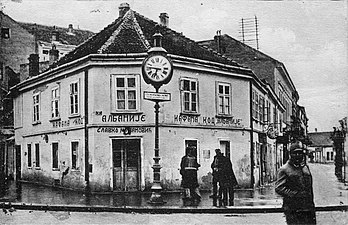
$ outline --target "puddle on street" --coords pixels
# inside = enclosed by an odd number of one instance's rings
[[[62,205],[76,205],[99,206],[107,206],[122,207],[131,206],[135,207],[144,206],[152,206],[148,203],[151,193],[137,192],[121,192],[106,194],[91,194],[87,195],[83,192],[63,189],[56,187],[51,187],[27,183],[24,183],[11,181],[8,184],[1,187],[0,198],[0,202],[20,202],[28,204]],[[277,197],[273,189],[268,187],[254,190],[235,190],[235,206],[252,206],[272,204],[278,205],[279,203],[272,201],[267,201],[267,199],[273,199]],[[166,206],[183,206],[182,193],[178,192],[166,192],[162,194]],[[211,192],[201,192],[202,198],[199,206],[207,207],[212,206],[212,198],[210,198]]]

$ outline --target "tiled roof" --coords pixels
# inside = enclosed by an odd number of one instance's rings
[[[313,133],[308,133],[309,140],[313,143],[309,145],[312,147],[324,147],[333,146],[333,143],[330,137],[331,137],[331,132],[315,132]]]
[[[277,60],[267,55],[262,52],[247,45],[241,42],[226,34],[219,36],[221,39],[220,49],[221,54],[223,54],[229,57],[236,62],[244,66],[251,68],[259,79],[265,79],[268,83],[273,84],[273,79],[274,69],[278,66],[283,66],[283,64]],[[217,50],[218,48],[216,40],[206,40],[197,42],[199,45],[208,47]],[[218,36],[214,37],[217,38]]]
[[[122,17],[117,19],[97,34],[59,60],[55,65],[61,65],[91,54],[113,54],[136,53],[145,53],[151,46],[152,40],[158,24],[154,21],[147,18],[132,10],[130,10]],[[160,31],[163,36],[162,42],[163,46],[167,51],[170,54],[216,62],[241,67],[241,66],[231,60],[216,53],[206,48],[199,46],[196,42],[169,28],[160,25],[161,29]]]
[[[24,29],[28,30],[31,34],[36,34],[38,42],[39,41],[51,42],[52,32],[55,30],[59,32],[59,41],[64,44],[71,45],[78,45],[82,43],[95,34],[92,31],[82,30],[74,28],[72,33],[69,33],[69,29],[67,28],[58,27],[54,26],[49,26],[32,23],[28,23],[18,22]]]

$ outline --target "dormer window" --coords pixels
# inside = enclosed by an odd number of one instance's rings
[[[10,38],[10,29],[5,27],[2,27],[1,30],[1,38],[8,39]]]

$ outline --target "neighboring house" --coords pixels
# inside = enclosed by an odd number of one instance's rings
[[[311,144],[308,145],[308,149],[313,153],[314,159],[313,157],[314,162],[319,163],[329,163],[334,162],[335,157],[335,153],[333,149],[333,143],[331,139],[331,132],[311,132],[313,133],[308,133],[309,141],[310,139]]]
[[[12,89],[15,105],[15,137],[16,145],[21,157],[21,169],[16,171],[18,177],[25,180],[79,189],[89,188],[93,191],[126,191],[150,189],[153,181],[154,150],[155,146],[154,135],[155,130],[154,103],[144,99],[144,91],[155,91],[152,86],[144,82],[141,73],[141,67],[153,40],[158,24],[130,9],[128,4],[122,4],[119,17],[100,32],[53,64],[47,71],[23,81]],[[160,103],[159,124],[159,154],[161,168],[160,172],[161,184],[165,190],[180,189],[181,177],[179,170],[180,162],[187,146],[196,146],[195,154],[201,166],[198,172],[199,186],[203,189],[211,189],[211,165],[215,148],[221,148],[223,153],[232,160],[235,173],[241,187],[253,187],[275,179],[277,161],[280,157],[275,144],[276,130],[271,127],[263,128],[264,124],[277,124],[285,108],[269,84],[265,84],[248,69],[199,45],[181,34],[167,27],[167,20],[161,16],[160,32],[163,36],[162,43],[174,65],[173,77],[169,83],[161,87],[160,92],[171,93],[171,102]]]
[[[263,124],[258,121],[257,117],[252,117],[255,124],[254,129],[257,129],[259,125],[259,131],[267,129],[271,126],[273,129],[278,130],[276,147],[280,154],[278,155],[279,161],[278,168],[288,160],[289,156],[288,148],[291,141],[300,140],[305,143],[309,140],[305,135],[307,132],[307,116],[306,118],[304,107],[296,105],[299,99],[299,96],[289,74],[288,73],[284,64],[273,58],[233,38],[226,34],[221,35],[219,30],[213,40],[207,40],[196,42],[202,46],[211,49],[222,55],[231,59],[239,64],[250,68],[257,77],[269,85],[280,101],[282,105],[278,110],[278,114],[274,115],[275,119],[273,124]],[[262,108],[266,108],[265,102],[256,95],[255,96],[256,103]],[[280,108],[284,108],[284,111],[281,112]]]
[[[7,97],[10,88],[29,77],[29,73],[28,62],[29,58],[40,62],[40,65],[34,70],[31,76],[37,75],[39,72],[47,69],[49,65],[54,63],[54,62],[93,35],[93,32],[75,29],[70,24],[68,28],[64,28],[17,22],[7,15],[0,11],[0,73],[0,129],[13,129],[13,103],[12,99]],[[0,151],[3,152],[2,156],[7,156],[13,154],[5,151],[13,151],[11,145],[13,141],[9,136],[0,138],[4,142],[9,138],[9,143],[2,143]],[[54,57],[51,57],[51,64],[49,53],[51,52],[55,53]],[[8,159],[2,158],[0,162],[6,162]],[[6,176],[13,176],[13,174],[6,174]]]

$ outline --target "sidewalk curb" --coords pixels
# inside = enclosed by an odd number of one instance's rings
[[[240,214],[255,213],[282,213],[283,209],[277,206],[267,207],[244,206],[236,207],[213,208],[211,207],[201,208],[195,207],[177,207],[159,206],[137,207],[133,207],[129,206],[121,207],[97,206],[90,206],[68,205],[52,205],[36,204],[16,203],[12,203],[0,203],[0,208],[4,209],[21,210],[29,210],[52,211],[58,211],[81,212],[108,212],[131,213],[139,213],[162,214],[187,213],[204,214],[217,214],[236,213]],[[330,206],[320,206],[316,207],[316,211],[348,211],[348,205],[334,205]]]

